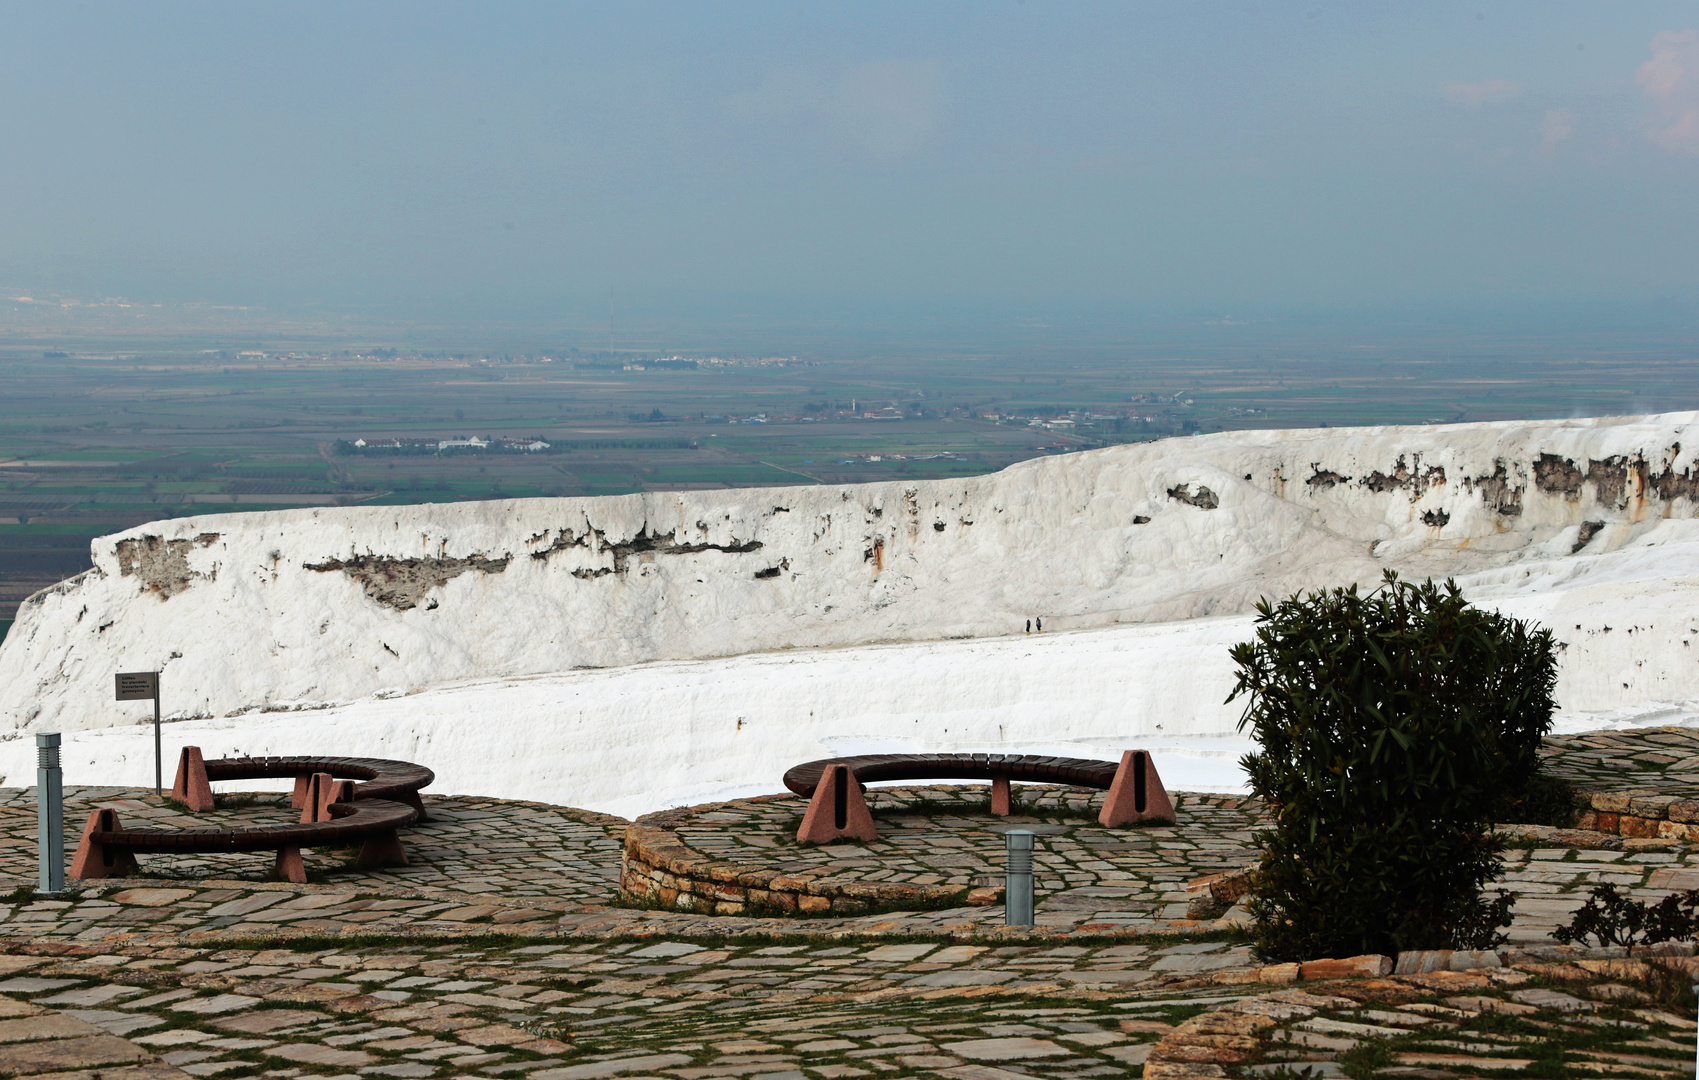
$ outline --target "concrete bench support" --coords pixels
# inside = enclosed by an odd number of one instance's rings
[[[392,831],[387,833],[376,835],[365,840],[356,859],[356,867],[363,869],[382,867],[408,865],[409,861],[405,848],[396,832]]]
[[[73,879],[89,879],[125,876],[136,868],[136,861],[132,853],[123,848],[103,843],[98,839],[99,834],[115,832],[122,828],[115,810],[106,806],[91,811],[75,853],[69,875]]]
[[[195,746],[185,746],[180,753],[180,757],[171,797],[195,812],[208,812],[216,808],[201,750]]]
[[[1151,755],[1144,751],[1125,751],[1098,818],[1103,826],[1112,827],[1147,821],[1173,824],[1176,820],[1175,810],[1155,768]]]
[[[876,839],[877,832],[853,769],[840,764],[827,767],[815,788],[807,811],[797,834],[798,842],[820,844],[847,837],[865,842]]]
[[[299,884],[306,884],[307,876],[300,848],[296,846],[288,846],[279,849],[276,854],[274,872],[278,878]]]

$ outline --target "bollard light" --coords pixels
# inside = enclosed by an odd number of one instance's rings
[[[65,887],[62,772],[60,760],[61,735],[57,732],[36,735],[38,756],[37,796],[38,804],[38,860],[39,876],[38,891],[55,895]]]
[[[1005,832],[1007,859],[1005,897],[1005,924],[1012,926],[1032,926],[1035,922],[1033,856],[1035,835],[1031,830],[1016,830]]]

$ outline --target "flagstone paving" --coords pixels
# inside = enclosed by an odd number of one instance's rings
[[[1511,967],[1303,985],[1228,1002],[1185,1019],[1147,1051],[1146,1077],[1247,1076],[1360,1076],[1473,1077],[1487,1075],[1654,1077],[1692,1076],[1696,1033],[1691,994],[1670,994],[1671,985],[1684,990],[1698,968],[1691,956],[1663,960],[1667,966],[1617,959],[1522,960]]]
[[[1004,818],[990,815],[987,788],[980,784],[869,788],[865,796],[878,828],[878,839],[867,843],[800,845],[795,838],[806,801],[790,794],[742,799],[656,814],[639,819],[639,826],[657,826],[673,845],[668,858],[696,863],[690,874],[709,892],[731,884],[734,872],[758,870],[822,897],[845,887],[878,886],[878,895],[892,904],[924,892],[947,898],[981,887],[989,904],[1002,886],[1006,854],[1005,831],[1018,828],[1035,832],[1034,866],[1046,924],[1072,923],[1104,931],[1188,918],[1188,881],[1243,867],[1256,858],[1251,830],[1262,820],[1261,803],[1245,797],[1175,793],[1177,820],[1174,826],[1108,829],[1096,821],[1104,793],[1054,785],[1018,786],[1016,813]]]
[[[683,833],[708,856],[795,862],[796,868],[978,883],[997,878],[1004,828],[1020,825],[1039,831],[1040,927],[1003,929],[1000,905],[810,919],[719,917],[614,906],[625,821],[567,808],[489,799],[425,796],[433,821],[405,830],[411,865],[372,873],[348,868],[344,851],[308,853],[309,885],[266,881],[270,856],[142,857],[147,877],[87,882],[57,898],[34,898],[34,791],[0,791],[0,888],[19,887],[0,901],[0,1076],[61,1073],[57,1080],[160,1080],[178,1077],[481,1077],[501,1079],[946,1076],[961,1080],[1100,1076],[1153,1075],[1261,1075],[1285,1062],[1334,1075],[1367,1055],[1413,1075],[1478,1075],[1506,1068],[1536,1075],[1671,1075],[1692,1063],[1691,995],[1674,1003],[1647,973],[1590,968],[1605,952],[1555,949],[1547,937],[1596,883],[1610,881],[1647,900],[1699,885],[1699,851],[1683,843],[1613,839],[1614,851],[1560,843],[1508,852],[1505,887],[1519,893],[1512,970],[1269,987],[1297,971],[1263,966],[1218,921],[1190,919],[1196,877],[1250,862],[1254,801],[1179,794],[1183,828],[1107,831],[1089,821],[1091,793],[1028,787],[1023,814],[1000,820],[978,812],[985,788],[873,789],[884,846],[805,849],[784,841],[802,799],[741,800],[703,813]],[[1660,784],[1689,795],[1667,729],[1553,740],[1560,763],[1614,789]],[[261,797],[200,816],[155,801],[150,790],[78,787],[67,790],[67,820],[74,835],[92,805],[116,805],[125,822],[175,824],[289,820],[286,797]],[[1241,1054],[1212,1065],[1198,1046]]]
[[[64,1067],[156,1060],[192,1076],[497,1077],[573,1080],[612,1076],[822,1078],[937,1075],[964,1080],[1138,1075],[1159,1076],[1256,1075],[1284,1062],[1332,1076],[1351,1054],[1435,1070],[1422,1075],[1471,1075],[1532,1060],[1564,1062],[1574,1075],[1666,1075],[1692,1067],[1692,1007],[1660,1001],[1645,973],[1571,949],[1511,957],[1516,969],[1308,983],[1276,989],[1235,980],[1256,964],[1243,945],[1153,938],[1142,944],[884,942],[826,937],[762,941],[665,937],[623,941],[521,943],[430,940],[350,947],[304,943],[301,948],[22,947],[0,959],[0,1014],[40,1008],[27,1026],[0,1021],[0,1039],[64,1040],[47,1054],[38,1046],[10,1059],[0,1045],[0,1072],[50,1060]]]
[[[1541,752],[1548,771],[1584,787],[1608,791],[1633,790],[1644,794],[1699,798],[1699,730],[1669,727],[1596,732],[1547,738]]]
[[[346,866],[350,853],[315,848],[303,852],[307,868],[320,880],[333,871],[337,881],[356,885],[446,888],[459,893],[500,893],[505,897],[547,897],[557,901],[603,904],[616,884],[625,819],[577,809],[526,802],[462,796],[428,796],[432,821],[401,832],[411,858],[410,865],[360,873]],[[233,827],[242,824],[286,824],[300,820],[286,793],[218,797],[228,808],[193,814],[174,802],[157,800],[152,789],[67,786],[64,794],[68,853],[74,847],[92,808],[115,807],[123,824],[160,828]],[[36,874],[36,810],[33,788],[0,790],[0,881],[34,881]],[[146,855],[139,857],[146,875],[189,880],[209,878],[263,880],[272,874],[271,852],[204,855]]]

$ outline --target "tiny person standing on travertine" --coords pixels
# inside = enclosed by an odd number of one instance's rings
[[[1026,634],[1029,635],[1032,633],[1032,620],[1029,618],[1026,622]]]
[[[1036,620],[1036,629],[1038,633],[1042,633],[1042,618],[1038,617]]]

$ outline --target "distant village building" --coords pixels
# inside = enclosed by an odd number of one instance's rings
[[[500,452],[530,453],[549,450],[552,444],[539,438],[505,438],[489,439],[473,436],[456,438],[436,438],[398,437],[369,440],[361,438],[343,446],[350,446],[356,451],[394,451],[412,454],[442,453],[449,451],[483,451],[493,449]]]

